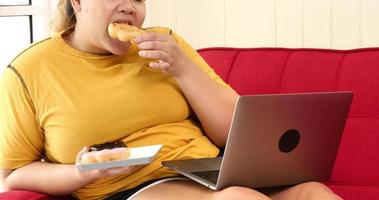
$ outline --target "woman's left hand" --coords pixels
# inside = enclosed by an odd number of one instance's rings
[[[156,62],[150,62],[149,65],[152,68],[161,70],[175,77],[179,75],[183,70],[183,66],[186,66],[186,63],[191,62],[191,61],[185,54],[178,45],[175,39],[171,35],[150,32],[137,36],[134,40],[140,50],[139,53],[140,56],[146,58],[157,60]]]

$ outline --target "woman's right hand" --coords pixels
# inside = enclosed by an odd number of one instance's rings
[[[129,166],[127,167],[119,167],[104,169],[97,169],[85,171],[80,171],[78,168],[77,171],[79,176],[85,180],[83,181],[90,182],[91,182],[97,179],[109,176],[121,174],[126,174],[131,172],[134,167]],[[81,151],[77,154],[76,159],[76,165],[80,163],[80,160],[83,155],[84,154],[90,151],[88,147],[83,147]]]

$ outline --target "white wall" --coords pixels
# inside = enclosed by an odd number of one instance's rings
[[[13,59],[17,55],[24,49],[30,45],[30,30],[29,23],[30,23],[28,15],[33,15],[33,37],[34,43],[49,36],[49,20],[53,11],[53,7],[56,7],[57,0],[33,0],[33,4],[28,6],[24,5],[10,6],[0,6],[0,27],[2,27],[0,33],[0,75],[3,71]],[[1,2],[11,3],[12,5],[24,2],[9,0]]]
[[[264,46],[279,47],[307,47],[324,48],[345,49],[362,47],[379,46],[379,0],[147,0],[148,14],[145,26],[151,26],[158,25],[171,27],[185,38],[196,48],[215,46],[260,47]]]

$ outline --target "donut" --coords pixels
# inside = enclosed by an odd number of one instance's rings
[[[88,152],[84,154],[83,154],[81,158],[81,163],[84,164],[88,164],[95,163],[97,162],[95,152]]]
[[[122,147],[118,147],[120,148],[109,149],[105,149],[98,151],[94,151],[88,152],[82,155],[81,160],[80,162],[83,164],[89,164],[106,162],[110,161],[127,160],[130,156],[130,151],[128,148]]]
[[[111,160],[125,160],[129,158],[130,154],[130,150],[126,148],[114,148],[116,149],[112,149],[110,154]]]
[[[97,152],[96,153],[96,158],[97,162],[100,162],[98,163],[102,162],[111,161],[111,154],[110,156],[111,150],[105,149]]]
[[[145,32],[135,26],[127,24],[114,22],[110,24],[109,23],[108,30],[110,37],[115,38],[123,42],[129,42],[129,41],[133,44],[135,44],[133,40],[135,37]]]

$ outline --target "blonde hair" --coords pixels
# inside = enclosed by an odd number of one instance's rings
[[[76,18],[74,10],[71,4],[70,0],[59,0],[57,7],[55,11],[52,19],[50,23],[50,28],[55,32],[64,32],[70,30],[71,30],[75,27],[76,23]]]

